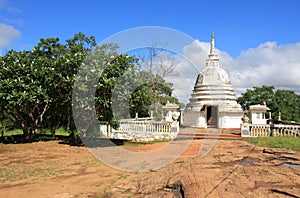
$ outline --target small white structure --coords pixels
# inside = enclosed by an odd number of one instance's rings
[[[251,105],[249,106],[250,114],[250,123],[248,122],[249,118],[245,115],[243,119],[244,123],[241,126],[241,133],[242,137],[251,137],[266,136],[270,136],[271,132],[271,124],[268,124],[267,121],[268,119],[265,118],[265,115],[266,111],[270,110],[265,104],[263,105],[257,104],[259,105]],[[271,112],[269,115],[269,119],[271,119]]]
[[[170,122],[177,121],[180,115],[179,109],[180,107],[176,104],[170,103],[168,100],[167,103],[163,108],[166,112],[165,119],[166,122]]]
[[[249,106],[251,122],[251,124],[267,124],[267,118],[266,120],[265,115],[266,111],[270,110],[266,105],[262,105],[258,104],[259,105],[253,105]]]
[[[183,126],[187,126],[203,128],[213,127],[216,128],[224,128],[233,129],[231,128],[240,129],[242,121],[241,119],[244,113],[240,105],[237,103],[234,92],[229,79],[227,72],[219,67],[219,59],[215,49],[214,34],[212,34],[211,47],[208,60],[206,60],[206,66],[198,76],[191,96],[190,101],[187,105],[183,113]]]

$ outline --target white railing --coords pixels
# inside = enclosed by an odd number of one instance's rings
[[[298,125],[289,125],[275,124],[272,130],[272,135],[275,136],[287,136],[300,137],[300,126]]]
[[[270,136],[271,128],[270,130],[270,125],[266,124],[251,124],[250,127],[250,136],[253,137],[259,137]]]
[[[148,120],[143,121],[129,120],[123,120],[119,122],[119,126],[117,130],[112,130],[109,137],[111,138],[122,139],[140,141],[150,141],[158,139],[172,139],[176,138],[179,131],[179,122],[160,122]]]
[[[269,124],[255,124],[243,123],[241,127],[241,135],[244,137],[258,137],[277,136],[285,136],[300,137],[300,126],[298,125],[293,125],[273,124],[275,125]]]
[[[171,133],[171,123],[165,122],[160,122],[142,121],[120,121],[119,124],[120,125],[118,129],[119,130],[125,132],[145,132],[162,133]]]

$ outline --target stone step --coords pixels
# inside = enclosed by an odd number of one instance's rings
[[[196,131],[190,132],[186,131],[182,132],[179,132],[177,136],[178,139],[203,139],[207,138],[216,139],[242,139],[242,137],[239,132],[236,131],[231,133],[225,133],[217,129],[213,130],[209,129],[205,131]]]

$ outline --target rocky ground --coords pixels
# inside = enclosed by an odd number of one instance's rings
[[[264,148],[252,145],[242,140],[218,140],[205,156],[199,157],[199,149],[205,140],[194,140],[186,151],[177,159],[163,168],[142,173],[121,171],[110,167],[98,160],[84,147],[70,146],[57,141],[41,142],[26,144],[18,144],[0,145],[0,197],[119,197],[220,197],[300,197],[300,153],[275,149]],[[121,147],[131,150],[142,152],[158,149],[167,144],[165,141],[160,143],[139,145],[131,144]]]

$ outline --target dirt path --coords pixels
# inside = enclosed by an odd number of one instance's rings
[[[205,157],[198,157],[199,147],[203,144],[203,140],[194,140],[190,146],[182,156],[172,163],[158,170],[145,173],[136,173],[126,172],[114,169],[97,160],[86,147],[74,147],[62,144],[56,141],[13,145],[0,145],[0,197],[118,197],[175,197],[183,194],[186,197],[300,197],[300,168],[292,168],[288,166],[280,166],[284,163],[300,164],[300,152],[287,152],[280,150],[257,147],[241,140],[218,140],[210,152]],[[127,145],[127,149],[141,152],[155,149],[165,145],[167,143],[157,143],[142,145]]]

